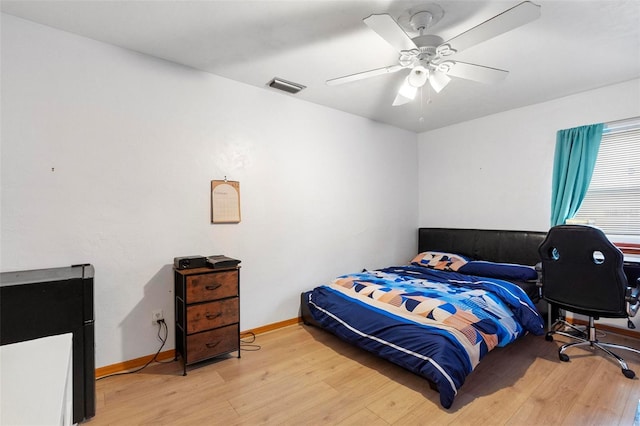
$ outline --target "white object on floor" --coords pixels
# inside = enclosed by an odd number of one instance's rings
[[[63,334],[0,346],[0,425],[69,425],[73,423],[72,370],[72,333]]]

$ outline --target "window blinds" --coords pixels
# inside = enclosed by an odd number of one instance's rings
[[[598,227],[608,234],[631,235],[640,235],[640,120],[636,120],[635,124],[620,126],[608,125],[604,131],[590,186],[578,214],[574,217],[579,221],[585,221]]]

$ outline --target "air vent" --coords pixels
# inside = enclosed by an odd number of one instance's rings
[[[306,86],[288,81],[278,78],[273,78],[268,84],[269,87],[280,90],[290,93],[295,94],[302,90],[306,88]]]

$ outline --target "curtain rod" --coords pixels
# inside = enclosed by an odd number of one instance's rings
[[[640,127],[640,116],[636,116],[638,117],[633,117],[625,119],[612,121],[610,122],[604,123],[603,133],[609,133],[618,132]]]

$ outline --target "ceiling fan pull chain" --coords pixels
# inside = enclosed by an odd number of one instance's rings
[[[423,98],[424,84],[420,89],[420,118],[419,120],[420,122],[424,121],[424,105]]]

